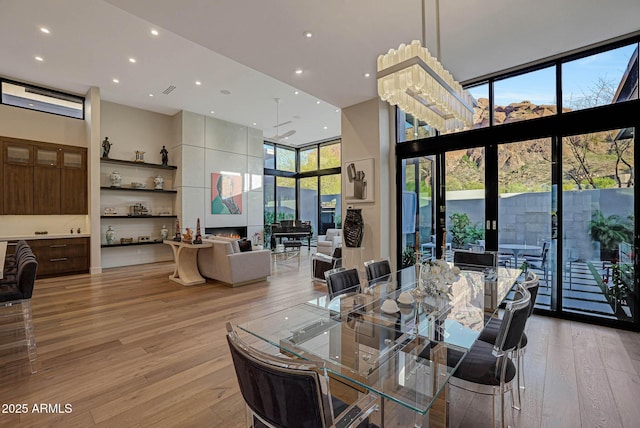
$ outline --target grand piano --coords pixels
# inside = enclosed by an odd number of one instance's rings
[[[284,220],[279,223],[275,223],[271,225],[271,247],[272,249],[276,248],[277,242],[282,242],[283,237],[292,240],[301,240],[306,237],[307,241],[308,249],[310,249],[310,244],[313,233],[312,232],[311,224],[308,222],[304,222],[297,220]]]

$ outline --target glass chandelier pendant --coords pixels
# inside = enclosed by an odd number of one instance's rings
[[[448,132],[471,127],[473,123],[473,109],[474,99],[430,53],[427,48],[422,46],[420,41],[414,40],[409,46],[403,44],[396,50],[392,49],[386,54],[379,56],[377,62],[377,71],[378,93],[381,99],[399,107],[403,111],[410,114],[442,132]]]

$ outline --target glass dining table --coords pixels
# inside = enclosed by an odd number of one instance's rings
[[[373,281],[357,293],[344,294],[330,301],[324,296],[292,306],[269,315],[238,324],[238,330],[257,340],[274,347],[283,354],[320,363],[330,377],[363,392],[373,392],[381,397],[383,413],[385,400],[397,407],[411,410],[417,419],[427,414],[432,408],[456,368],[447,364],[448,352],[467,353],[484,327],[490,314],[485,312],[485,282],[490,282],[500,302],[507,296],[521,274],[520,270],[501,267],[487,271],[462,271],[447,293],[442,295],[425,295],[416,293],[417,277],[415,267],[410,267],[393,273],[387,277]],[[402,293],[401,301],[414,300],[409,304],[397,303]],[[384,414],[381,418],[384,426]],[[419,422],[411,423],[420,426]]]

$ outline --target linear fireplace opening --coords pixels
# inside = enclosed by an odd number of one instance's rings
[[[238,238],[238,239],[247,237],[247,226],[237,226],[233,227],[205,227],[205,235],[234,238]]]

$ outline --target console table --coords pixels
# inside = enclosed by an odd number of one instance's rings
[[[175,264],[174,273],[168,277],[169,279],[186,286],[205,283],[206,279],[200,275],[197,265],[197,253],[200,248],[212,247],[212,243],[193,244],[168,240],[164,240],[163,243],[171,246],[173,252]]]

